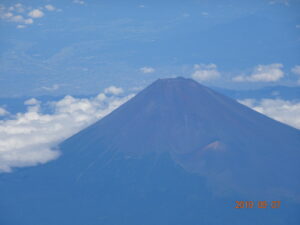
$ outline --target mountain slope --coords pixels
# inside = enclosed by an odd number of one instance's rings
[[[117,224],[192,224],[280,224],[298,224],[300,220],[297,212],[300,208],[299,202],[299,187],[300,131],[273,120],[207,88],[190,79],[177,78],[158,80],[129,101],[104,118],[65,141],[59,146],[63,156],[53,162],[37,167],[21,169],[11,174],[0,174],[0,212],[6,212],[0,218],[0,224],[48,225]],[[263,201],[283,201],[283,207],[279,209],[234,209],[236,200]]]

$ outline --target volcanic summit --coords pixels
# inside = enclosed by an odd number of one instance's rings
[[[300,207],[300,163],[300,131],[265,116],[190,79],[179,78],[157,80],[130,100],[102,119],[61,143],[59,147],[62,154],[60,158],[47,164],[30,168],[20,169],[10,174],[0,174],[0,213],[6,212],[0,216],[0,223],[7,225],[60,225],[84,225],[101,224],[110,225],[117,224],[130,225],[235,224],[243,220],[245,224],[272,224],[296,224],[299,218],[297,211]],[[270,210],[235,211],[235,200],[246,199],[254,201],[263,200],[283,200],[290,206],[282,209],[281,213]]]

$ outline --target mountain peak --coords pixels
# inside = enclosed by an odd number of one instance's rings
[[[157,85],[161,85],[163,87],[170,87],[187,86],[196,87],[196,86],[200,87],[201,85],[199,83],[192,79],[188,78],[181,77],[178,77],[174,78],[164,78],[156,80],[152,85],[154,86]]]
[[[7,224],[78,224],[198,224],[216,215],[221,218],[209,224],[229,224],[238,216],[247,221],[253,222],[253,214],[247,214],[249,219],[245,219],[245,214],[238,214],[233,205],[239,199],[278,201],[284,199],[287,205],[300,200],[299,180],[300,163],[299,165],[300,134],[299,130],[284,125],[246,107],[190,79],[183,78],[159,79],[104,118],[60,144],[61,157],[43,166],[25,169],[16,174],[4,174],[0,180],[0,200],[9,206],[14,206],[10,212],[24,212],[17,223],[1,223]],[[264,209],[260,218],[268,216],[271,221],[277,221],[278,210],[269,210],[274,214],[265,214]],[[296,208],[284,207],[290,210],[286,217],[294,216],[300,204]],[[38,219],[34,221],[26,216],[35,211]],[[208,214],[206,209],[213,210],[213,214]],[[160,219],[151,221],[155,216]]]

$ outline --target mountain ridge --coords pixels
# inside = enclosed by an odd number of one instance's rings
[[[13,173],[0,175],[0,214],[0,222],[7,225],[43,225],[122,224],[143,225],[222,224],[257,224],[296,225],[300,220],[298,212],[300,208],[299,187],[300,131],[269,118],[192,80],[183,78],[177,78],[157,81],[102,119],[61,143],[59,147],[62,154],[60,158],[49,163],[35,167],[20,169]],[[257,202],[262,200],[273,201],[282,200],[284,207],[277,209],[269,209],[263,210],[256,208],[241,211],[234,208],[235,202],[242,199]]]

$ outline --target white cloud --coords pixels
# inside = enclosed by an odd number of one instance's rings
[[[40,89],[42,89],[48,91],[54,91],[59,89],[60,87],[60,85],[56,84],[55,84],[50,87],[45,87],[45,86]]]
[[[6,19],[8,19],[14,16],[11,12],[5,12],[7,13],[2,13],[1,16],[1,18]]]
[[[194,71],[191,76],[192,76],[193,79],[200,81],[207,81],[219,78],[220,76],[220,74],[218,70],[217,71],[217,66],[214,64],[195,64],[194,67]]]
[[[300,65],[298,65],[294,66],[291,70],[291,72],[298,76],[299,78],[297,82],[300,86]]]
[[[13,16],[9,17],[9,20],[13,22],[18,22],[23,23],[25,21],[24,17],[20,15],[15,15],[17,16]]]
[[[118,95],[122,93],[123,93],[123,89],[121,88],[119,88],[115,86],[111,86],[107,88],[104,90],[105,95],[106,94]]]
[[[34,22],[33,19],[29,18],[30,19],[25,19],[23,22],[26,24],[32,24]]]
[[[32,98],[27,100],[23,103],[26,105],[36,105],[41,103],[36,99],[34,98]]]
[[[294,66],[291,70],[294,74],[299,75],[300,75],[300,65],[295,65],[297,66]]]
[[[29,16],[33,18],[40,18],[44,16],[44,13],[39,9],[35,9],[31,11],[28,13],[28,17]]]
[[[19,13],[21,13],[25,11],[26,10],[24,6],[20,3],[18,3],[13,6],[14,10],[15,11]]]
[[[233,78],[233,81],[238,82],[274,82],[279,80],[284,77],[284,73],[282,69],[284,65],[276,63],[275,64],[263,65],[259,65],[255,67],[252,73],[248,76],[243,75],[237,76]]]
[[[17,28],[20,29],[26,28],[26,26],[24,25],[17,25]]]
[[[25,18],[21,15],[15,15],[9,12],[10,13],[5,13],[1,14],[0,12],[0,18],[10,22],[12,22],[26,24],[32,24],[33,22],[33,20],[31,18],[27,19]]]
[[[59,101],[49,103],[53,110],[53,114],[43,114],[40,109],[40,103],[35,99],[31,99],[25,102],[28,106],[27,112],[17,114],[12,118],[8,120],[0,120],[0,172],[10,172],[15,167],[33,166],[41,163],[45,163],[59,157],[59,151],[53,149],[58,143],[91,124],[100,119],[128,100],[132,95],[121,98],[113,96],[107,96],[101,92],[99,95],[93,98],[75,98],[68,95]]]
[[[7,110],[5,108],[1,107],[0,108],[0,116],[4,116],[8,114],[9,114]]]
[[[53,5],[49,4],[44,6],[46,7],[45,8],[49,11],[55,11],[56,9]]]
[[[300,129],[300,102],[298,101],[290,101],[278,99],[262,99],[261,101],[257,101],[254,99],[245,99],[243,100],[239,100],[239,102],[253,109],[274,119],[294,127]]]
[[[40,9],[43,7],[39,7],[39,9],[34,9],[33,10],[31,6],[26,6],[20,3],[18,3],[8,7],[3,5],[0,5],[0,19],[5,20],[3,21],[9,22],[18,23],[17,28],[24,28],[28,27],[24,25],[34,24],[33,23],[35,18],[40,18],[44,16],[44,12]],[[49,11],[61,11],[57,9],[52,5],[49,4],[44,7]]]
[[[82,5],[86,3],[82,0],[73,0],[73,3],[80,4]]]
[[[147,73],[151,73],[155,72],[155,69],[152,67],[144,67],[140,68],[140,70],[141,72],[146,74]]]

